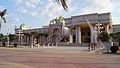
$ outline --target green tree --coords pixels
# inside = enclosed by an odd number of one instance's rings
[[[7,41],[8,39],[8,35],[4,35],[3,41]]]
[[[111,33],[110,36],[111,36],[113,41],[115,42],[119,42],[119,47],[120,45],[120,32],[116,33]]]
[[[107,32],[103,32],[99,34],[98,38],[103,42],[109,42],[110,37],[108,33]]]
[[[18,38],[18,36],[14,34],[9,34],[9,41],[12,42],[17,40]]]
[[[0,37],[0,41],[3,41],[4,37],[4,36],[1,32]]]

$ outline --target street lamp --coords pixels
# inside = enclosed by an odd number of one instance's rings
[[[10,41],[9,37],[9,33],[7,33],[7,46],[9,46],[9,41]]]
[[[99,31],[105,27],[101,26],[103,25],[99,23],[97,24],[96,25],[96,26],[98,30],[98,34],[102,31]]]
[[[18,31],[19,31],[19,46],[21,43],[21,33],[20,35],[21,32],[20,27]]]
[[[8,30],[7,37],[7,41],[8,47],[10,44],[10,36],[9,38],[10,32],[10,26],[8,26]]]

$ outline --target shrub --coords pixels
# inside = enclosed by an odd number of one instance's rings
[[[14,47],[17,47],[17,43],[14,43]]]
[[[110,38],[109,34],[107,32],[103,32],[99,34],[98,38],[101,39],[102,42],[108,42]]]

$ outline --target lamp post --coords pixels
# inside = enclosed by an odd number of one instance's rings
[[[99,23],[97,24],[96,25],[98,30],[98,34],[102,31],[99,31],[105,27],[100,27],[103,25]]]
[[[96,37],[99,37],[100,33],[102,32],[101,29],[105,28],[101,26],[103,25],[98,22],[98,24],[96,24],[97,30],[97,32],[98,36]],[[100,46],[103,46],[102,41],[98,38],[99,39],[98,41],[98,45],[97,45],[100,50]]]
[[[10,32],[10,26],[8,26],[8,28],[7,39],[8,43],[7,41],[8,47],[10,44],[10,36],[9,38]]]
[[[19,46],[21,43],[21,35],[20,34],[21,32],[20,27],[18,31],[19,31],[19,41],[18,39],[19,42]]]
[[[0,17],[0,34],[1,32],[1,31],[2,19]]]
[[[9,37],[9,33],[7,33],[7,45],[9,48],[9,40],[10,42]]]

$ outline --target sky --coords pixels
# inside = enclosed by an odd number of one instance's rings
[[[2,23],[2,27],[1,32],[4,34],[10,33],[14,33],[14,29],[16,25],[18,27],[23,23],[25,23],[28,27],[35,28],[39,28],[43,26],[48,25],[50,20],[54,19],[56,17],[61,16],[65,16],[63,17],[68,18],[72,16],[87,14],[94,13],[105,13],[110,12],[112,17],[112,20],[113,24],[120,24],[119,21],[120,23],[120,0],[66,0],[69,7],[69,9],[67,13],[63,8],[61,8],[63,7],[54,1],[56,0],[0,0],[0,11],[4,11],[2,10],[7,9],[7,13],[5,17],[6,17],[7,22],[6,23]]]

